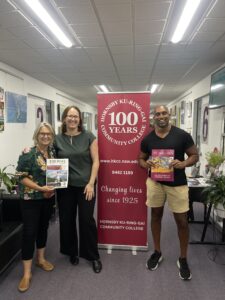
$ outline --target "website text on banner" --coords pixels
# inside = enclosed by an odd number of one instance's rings
[[[137,161],[141,140],[149,131],[150,93],[122,93],[98,94],[98,135],[100,162],[100,168],[98,176],[98,236],[100,245],[120,246],[125,248],[134,247],[137,249],[147,249],[147,209],[145,204],[146,198],[146,171],[140,168]]]

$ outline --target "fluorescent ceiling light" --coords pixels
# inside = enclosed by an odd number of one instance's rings
[[[217,105],[212,105],[214,104],[210,105],[209,104],[209,108],[217,108],[219,106]]]
[[[152,94],[156,92],[156,91],[159,86],[159,84],[152,84],[150,90],[151,95]]]
[[[224,84],[216,84],[211,86],[211,91],[222,89],[224,86]]]
[[[108,88],[104,85],[99,85],[100,89],[104,92],[108,93],[109,92]]]
[[[104,85],[95,85],[94,87],[96,88],[98,92],[102,92],[109,93],[109,89]]]
[[[182,38],[194,15],[201,1],[202,0],[187,0],[181,16],[179,20],[178,24],[173,35],[172,40],[171,38],[172,43],[178,43]]]
[[[73,44],[67,37],[64,33],[56,23],[46,10],[41,4],[38,0],[24,0],[26,3],[41,20],[50,30],[55,36],[65,47],[70,48]]]

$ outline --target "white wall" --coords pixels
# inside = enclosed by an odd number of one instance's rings
[[[71,105],[75,105],[79,107],[81,111],[92,113],[92,123],[93,133],[96,134],[94,123],[94,116],[96,113],[96,108],[86,104],[76,99],[73,100],[71,96],[64,93],[15,69],[5,64],[0,62],[0,86],[6,91],[24,95],[28,95],[27,100],[27,123],[6,123],[6,113],[5,116],[5,130],[0,133],[0,168],[10,164],[16,165],[17,163],[18,157],[24,147],[33,145],[32,137],[35,127],[35,105],[44,101],[43,99],[55,101],[54,102],[55,125],[56,133],[61,123],[57,121],[57,104],[62,104],[66,106]]]
[[[176,99],[167,106],[170,108],[176,105],[178,110],[182,101],[188,102],[191,101],[192,103],[192,116],[188,117],[185,113],[185,120],[184,125],[179,126],[183,129],[189,132],[193,135],[193,132],[196,124],[195,123],[196,121],[194,117],[195,101],[200,98],[204,98],[202,101],[208,103],[209,98],[211,78],[211,74],[199,82],[190,89],[186,91],[183,95]],[[204,173],[205,166],[207,163],[205,159],[205,153],[213,150],[216,146],[220,151],[222,148],[222,128],[224,116],[224,108],[209,110],[209,127],[208,138],[207,143],[201,143],[200,160],[201,165],[200,172],[202,176]],[[223,65],[218,68],[219,69],[225,66]]]

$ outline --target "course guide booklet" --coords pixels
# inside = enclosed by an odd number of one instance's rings
[[[170,181],[170,182],[174,181],[174,169],[169,167],[171,162],[174,160],[174,149],[153,149],[152,151],[152,155],[151,160],[155,163],[155,167],[153,168],[152,166],[151,171],[151,179],[158,181]]]
[[[47,159],[46,176],[46,185],[48,186],[52,186],[56,188],[66,188],[68,185],[68,159]]]

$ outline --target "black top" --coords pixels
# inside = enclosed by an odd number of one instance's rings
[[[150,157],[152,154],[152,149],[174,149],[174,158],[184,162],[184,155],[187,149],[194,145],[194,142],[190,134],[183,130],[174,126],[172,126],[170,131],[166,137],[162,138],[156,135],[155,131],[153,131],[144,138],[141,143],[141,151],[148,154]],[[172,182],[158,181],[162,184],[170,186],[178,186],[187,184],[185,169],[174,169],[174,181]]]
[[[90,151],[90,147],[93,142],[96,138],[91,132],[84,130],[77,136],[69,136],[65,134],[60,134],[55,137],[54,145],[56,152],[57,158],[69,158],[69,185],[77,187],[81,187],[86,186],[90,179],[93,161],[92,160]]]

